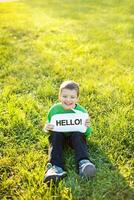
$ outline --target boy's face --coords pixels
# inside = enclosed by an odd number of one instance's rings
[[[73,89],[74,90],[66,89],[62,89],[62,90],[59,96],[59,100],[61,101],[62,105],[65,110],[69,110],[75,108],[75,105],[78,101],[77,91]]]

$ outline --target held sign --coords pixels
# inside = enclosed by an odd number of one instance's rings
[[[87,127],[85,126],[85,122],[89,117],[88,118],[88,113],[84,113],[80,112],[81,113],[74,113],[60,114],[54,115],[51,119],[50,123],[54,125],[54,131],[59,132],[84,132],[82,133],[86,132]]]

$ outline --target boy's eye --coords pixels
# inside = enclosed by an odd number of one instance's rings
[[[68,96],[64,95],[62,96],[65,98]]]

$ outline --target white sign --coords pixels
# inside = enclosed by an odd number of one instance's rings
[[[51,119],[50,123],[54,125],[54,127],[53,131],[60,132],[82,132],[82,133],[86,132],[87,127],[85,125],[86,119],[88,119],[89,118],[88,113],[84,113],[79,111],[80,112],[74,113],[60,114],[54,115]]]

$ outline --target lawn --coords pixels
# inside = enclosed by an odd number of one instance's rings
[[[53,199],[70,200],[132,200],[134,196],[133,168],[134,162],[133,155],[133,121],[134,113],[133,108],[134,96],[134,58],[134,22],[134,2],[130,0],[123,0],[121,1],[111,0],[24,0],[22,1],[4,2],[0,4],[0,175],[0,199],[27,200],[49,200]],[[42,131],[42,127],[46,120],[48,110],[52,104],[58,102],[58,90],[61,82],[69,79],[79,82],[80,86],[80,104],[86,107],[91,117],[91,121],[93,132],[88,141],[90,159],[96,165],[97,171],[96,177],[92,180],[88,181],[80,178],[76,171],[73,151],[65,151],[65,163],[68,175],[57,187],[48,186],[42,183],[45,171],[45,167],[48,161],[48,135]]]

